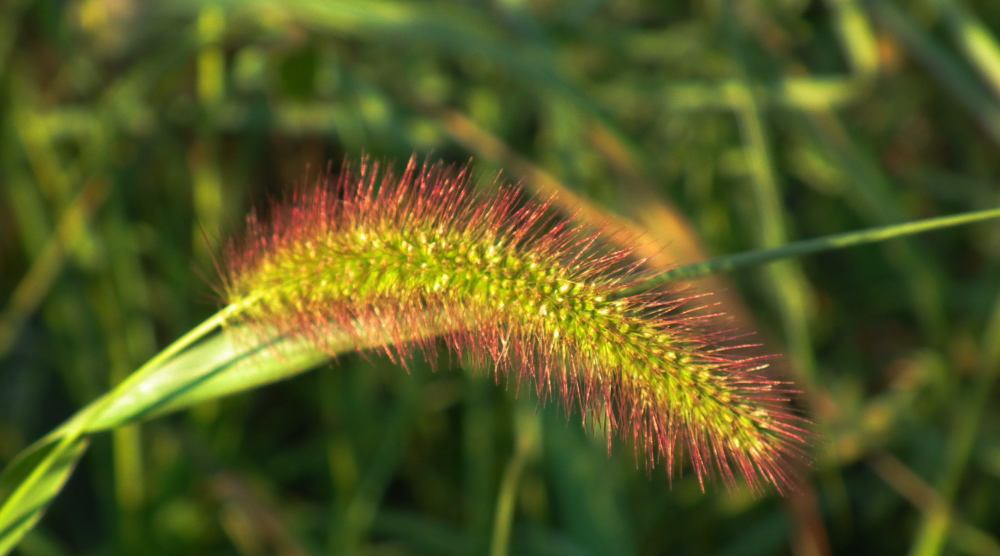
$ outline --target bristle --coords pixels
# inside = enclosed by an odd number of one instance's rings
[[[378,333],[390,358],[403,359],[414,350],[433,350],[433,337],[443,334],[446,347],[490,364],[497,376],[532,383],[540,399],[556,396],[636,445],[647,467],[662,462],[672,475],[680,453],[685,451],[701,486],[711,474],[732,485],[738,473],[755,490],[766,482],[783,491],[804,443],[801,422],[791,405],[789,385],[763,375],[766,358],[745,355],[751,347],[726,340],[713,325],[719,313],[696,295],[678,296],[664,290],[623,297],[619,294],[642,275],[641,264],[626,251],[610,249],[601,233],[586,232],[510,186],[488,195],[470,189],[468,171],[437,164],[419,166],[412,158],[400,177],[364,162],[356,175],[348,171],[294,194],[290,201],[276,205],[267,219],[250,216],[246,238],[229,246],[225,279],[226,302],[240,307],[241,322],[261,324],[304,337],[324,348],[323,332],[332,324],[353,332],[362,346],[362,335]]]

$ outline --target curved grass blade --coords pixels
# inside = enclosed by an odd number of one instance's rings
[[[0,554],[6,554],[13,550],[20,541],[37,523],[42,517],[49,504],[62,489],[74,470],[77,463],[85,452],[89,442],[86,438],[77,438],[68,448],[53,456],[58,444],[49,442],[32,449],[26,457],[21,457],[5,470],[0,481],[0,493],[16,490],[18,486],[34,472],[42,462],[52,461],[31,490],[19,500],[19,504],[10,510],[10,516],[0,523]]]
[[[239,339],[249,337],[237,328],[210,337],[175,355],[155,358],[160,362],[135,373],[118,388],[92,402],[55,430],[23,451],[0,473],[0,497],[3,501],[3,512],[0,516],[0,555],[7,554],[40,519],[44,510],[60,491],[88,444],[87,435],[113,429],[186,408],[202,402],[242,392],[296,376],[316,367],[331,357],[331,352],[321,351],[299,339],[276,337],[264,340],[257,330],[252,335],[258,342],[249,345]],[[382,342],[373,336],[368,346],[358,346],[356,341],[343,332],[332,330],[327,335],[331,342],[326,347],[348,351],[360,347],[374,347]],[[216,328],[220,321],[214,316],[196,329]],[[29,480],[33,487],[25,489]],[[15,498],[13,493],[24,493]]]
[[[302,371],[318,362],[317,358],[288,349],[284,350],[285,358],[279,362],[265,351],[256,357],[250,357],[252,348],[236,349],[229,334],[219,334],[189,350],[150,373],[142,380],[134,381],[129,388],[115,390],[89,404],[63,425],[23,452],[0,474],[0,494],[4,501],[0,515],[0,554],[7,554],[35,524],[51,501],[60,491],[88,444],[87,435],[138,421],[154,414],[159,414],[228,393],[256,387],[262,381],[273,381]]]

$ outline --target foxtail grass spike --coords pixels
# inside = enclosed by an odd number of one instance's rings
[[[489,194],[471,189],[468,169],[410,161],[401,176],[364,161],[360,168],[297,190],[287,201],[277,203],[266,217],[250,215],[246,236],[227,247],[224,275],[225,300],[237,310],[229,320],[301,336],[324,348],[324,331],[333,325],[354,335],[358,346],[371,345],[370,334],[385,339],[384,352],[403,363],[413,351],[432,353],[440,345],[492,367],[499,379],[532,384],[540,399],[560,398],[568,409],[578,405],[587,425],[598,426],[631,442],[648,468],[661,462],[671,477],[687,458],[703,490],[707,477],[717,475],[731,485],[741,476],[754,490],[771,483],[779,492],[787,488],[803,446],[803,422],[791,405],[789,384],[765,376],[768,358],[751,356],[753,346],[741,345],[719,328],[719,320],[703,298],[661,288],[622,296],[643,274],[642,263],[625,250],[610,248],[607,231],[586,231],[554,213],[547,203],[528,199],[517,187],[503,186]]]

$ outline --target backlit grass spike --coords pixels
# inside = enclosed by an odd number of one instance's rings
[[[436,164],[420,164],[411,159],[401,176],[364,161],[356,173],[345,169],[337,178],[299,189],[286,201],[277,203],[266,217],[250,216],[246,236],[227,249],[224,282],[227,301],[239,308],[236,319],[242,323],[274,327],[324,346],[323,332],[332,325],[352,332],[362,346],[367,334],[386,339],[384,351],[401,360],[415,350],[433,350],[440,340],[451,350],[490,364],[499,376],[533,384],[540,398],[559,397],[567,407],[578,406],[586,419],[590,419],[634,444],[648,467],[662,461],[670,474],[682,466],[680,455],[685,453],[703,489],[706,476],[718,475],[731,485],[739,475],[753,488],[769,483],[780,491],[790,485],[790,471],[803,446],[801,421],[790,404],[787,384],[765,377],[766,358],[754,357],[714,327],[715,318],[692,296],[684,297],[663,288],[635,295],[621,295],[643,275],[642,262],[604,240],[609,231],[586,231],[510,185],[488,194],[471,189],[468,169]]]

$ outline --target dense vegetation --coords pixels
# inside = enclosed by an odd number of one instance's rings
[[[1000,5],[986,0],[842,0],[542,2],[264,1],[9,0],[0,4],[0,452],[2,465],[218,308],[216,257],[223,238],[239,232],[247,210],[327,166],[365,154],[401,162],[414,152],[472,165],[486,186],[498,170],[586,224],[647,233],[648,241],[630,246],[659,267],[831,233],[999,205],[1000,199]],[[347,355],[309,374],[96,437],[63,493],[19,547],[23,554],[214,553],[480,554],[508,546],[511,554],[1000,553],[1000,412],[992,389],[1000,362],[1000,226],[985,224],[792,261],[702,280],[743,330],[757,330],[768,351],[784,354],[775,367],[803,390],[801,407],[816,422],[807,483],[785,498],[712,484],[705,495],[691,472],[669,484],[662,468],[646,475],[625,445],[609,456],[602,431],[586,431],[554,404],[538,409],[531,391],[500,387],[471,360],[412,361],[407,372],[379,354]]]

